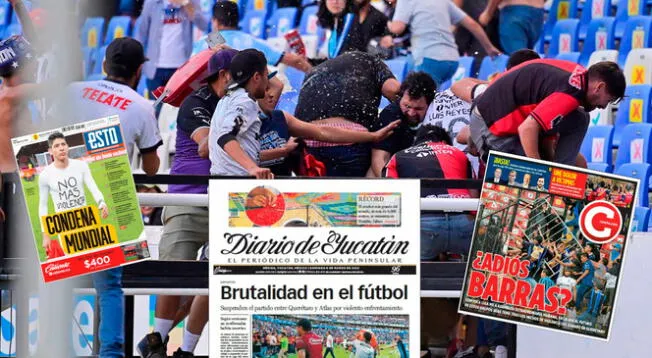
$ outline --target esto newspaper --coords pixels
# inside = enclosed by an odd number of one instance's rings
[[[218,180],[210,183],[210,315],[212,319],[210,352],[212,357],[247,358],[260,355],[264,356],[320,358],[326,356],[339,358],[360,357],[419,357],[419,311],[420,303],[419,254],[419,182],[412,180],[280,180],[266,181],[244,180]]]
[[[40,264],[45,282],[53,281],[103,270],[143,260],[150,257],[126,148],[122,138],[119,117],[113,116],[12,139],[13,148],[17,161]]]
[[[613,319],[621,278],[621,269],[637,196],[638,180],[493,152],[489,157],[460,306],[461,312],[495,319],[541,327],[604,340],[608,339]]]

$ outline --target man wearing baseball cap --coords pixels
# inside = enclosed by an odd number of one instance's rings
[[[269,82],[268,75],[267,62],[263,53],[254,49],[247,49],[238,53],[232,60],[230,70],[232,81],[227,94],[218,104],[212,119],[209,137],[209,156],[211,163],[211,174],[233,176],[254,176],[259,179],[272,179],[273,175],[270,169],[259,167],[259,156],[261,146],[259,140],[261,125],[261,121],[258,115],[259,109],[256,99],[264,98]]]
[[[131,160],[136,147],[141,154],[142,168],[147,175],[154,175],[159,169],[159,160],[156,150],[162,143],[152,105],[135,90],[141,76],[143,64],[147,61],[141,44],[134,39],[125,37],[113,40],[107,47],[103,67],[108,77],[100,81],[73,82],[67,87],[64,99],[53,108],[54,115],[72,115],[71,122],[83,122],[99,118],[115,115],[119,116],[124,142]],[[92,274],[94,285],[97,292],[101,316],[98,334],[100,341],[100,357],[124,357],[124,299],[122,289],[122,267],[111,269]],[[74,111],[64,111],[72,107]]]
[[[171,175],[209,175],[211,163],[208,157],[208,148],[207,141],[212,117],[220,98],[224,97],[231,78],[229,71],[232,59],[239,52],[232,49],[223,49],[213,54],[209,60],[206,84],[195,91],[182,102],[177,117],[176,146],[175,157],[170,171]],[[198,251],[208,240],[208,209],[198,207],[168,206],[164,210],[162,219],[164,226],[159,247],[159,259],[168,261],[195,260]],[[157,297],[153,332],[147,335],[138,345],[138,349],[143,357],[153,354],[166,355],[165,340],[170,330],[176,325],[175,318],[181,318],[177,314],[181,306],[181,296],[165,296],[161,295]],[[192,304],[191,313],[185,326],[182,346],[178,349],[182,352],[192,352],[208,319],[208,296],[196,296]],[[169,185],[168,193],[207,194],[207,185]]]

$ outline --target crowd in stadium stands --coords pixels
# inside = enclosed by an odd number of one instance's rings
[[[524,0],[509,6],[498,1],[344,0],[299,1],[114,0],[111,14],[84,19],[81,33],[84,82],[75,82],[64,92],[75,121],[115,114],[122,116],[124,137],[135,167],[150,175],[169,171],[173,175],[231,175],[264,178],[293,175],[312,176],[467,179],[482,178],[487,152],[492,149],[584,167],[599,168],[641,178],[644,190],[640,203],[647,207],[647,191],[652,155],[652,114],[649,110],[652,89],[652,21],[645,1],[619,1],[615,9],[606,1],[548,1],[549,10],[545,16],[544,0]],[[47,83],[47,55],[41,46],[25,47],[21,34],[34,45],[48,18],[36,1],[12,0],[1,2],[0,29],[5,39],[0,45],[0,72],[5,90],[0,95],[0,171],[9,172],[16,170],[9,139],[22,122],[12,119],[25,96],[37,97],[35,87],[22,86],[28,82]],[[143,209],[144,221],[164,226],[158,253],[161,260],[193,260],[208,241],[208,209],[193,207],[172,207]],[[191,357],[207,319],[208,299],[196,296],[190,308],[177,296],[158,296],[154,331],[137,344],[142,357],[166,357],[167,334],[187,314],[183,344],[174,357]],[[422,260],[460,260],[469,248],[474,216],[463,213],[428,213],[422,217]],[[212,47],[204,84],[183,100],[173,121],[147,102],[190,57]],[[101,357],[122,356],[122,323],[105,317],[122,317],[120,270],[95,279],[104,323],[100,324]],[[58,112],[62,102],[34,100],[29,111],[20,112],[37,123]],[[476,190],[430,188],[422,192],[423,197],[477,198]],[[207,193],[206,185],[169,185],[168,193]],[[621,144],[616,168],[612,168],[611,149]],[[615,115],[615,137],[612,129],[613,109],[626,94]],[[628,141],[639,143],[643,150],[630,150]],[[160,167],[174,153],[171,167]]]

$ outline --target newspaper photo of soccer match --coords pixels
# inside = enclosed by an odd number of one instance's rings
[[[408,315],[299,315],[252,315],[252,358],[304,358],[311,357],[348,358],[409,358],[409,343],[408,339],[409,319]]]

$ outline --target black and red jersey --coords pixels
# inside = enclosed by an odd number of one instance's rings
[[[454,179],[472,179],[472,169],[467,157],[462,151],[453,146],[448,145],[442,142],[425,142],[411,147],[396,153],[390,160],[383,171],[383,177],[394,178],[431,178]],[[422,190],[422,197],[440,197],[471,198],[469,189],[424,188]]]
[[[562,118],[578,108],[585,99],[587,80],[586,69],[575,63],[566,61],[545,59],[529,61],[513,68],[502,75],[491,84],[482,95],[475,100],[475,105],[492,133],[497,136],[510,136],[517,135],[520,124],[530,115],[538,122],[544,132],[549,132],[556,128]]]

